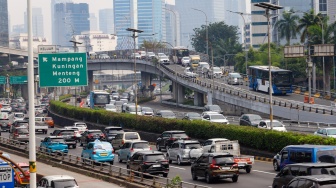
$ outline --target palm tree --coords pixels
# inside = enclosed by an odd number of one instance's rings
[[[286,38],[287,45],[290,45],[290,40],[293,38],[295,38],[298,32],[297,29],[297,20],[299,20],[299,16],[295,15],[292,14],[293,10],[288,11],[290,12],[284,12],[282,16],[282,19],[276,22],[275,27],[276,29],[280,31],[279,36],[281,39]]]
[[[302,18],[299,19],[299,23],[297,27],[297,31],[302,33],[300,38],[302,43],[304,43],[307,37],[308,42],[311,43],[311,41],[312,33],[309,32],[310,28],[314,26],[321,25],[320,19],[323,17],[320,12],[316,15],[315,16],[314,11],[313,9],[308,12],[305,12]]]

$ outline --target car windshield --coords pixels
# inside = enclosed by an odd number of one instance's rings
[[[172,136],[174,138],[187,138],[189,137],[185,134],[187,133],[173,133]]]
[[[51,143],[64,143],[64,139],[62,138],[51,138]]]
[[[51,182],[51,187],[56,188],[70,188],[78,186],[76,181],[74,180],[55,180]]]
[[[17,129],[17,133],[20,134],[28,134],[29,133],[28,129],[24,129],[20,128],[21,129]]]
[[[217,156],[213,158],[215,160],[216,164],[221,164],[230,163],[234,163],[234,159],[233,156]]]
[[[165,112],[161,112],[162,116],[165,117],[171,116],[175,116],[175,114],[173,112],[169,111],[163,111]]]
[[[86,124],[76,124],[76,127],[86,127]]]
[[[201,147],[200,143],[185,143],[184,146],[185,149],[197,149],[201,148]]]
[[[227,119],[221,114],[213,114],[212,116],[211,114],[211,119]]]
[[[19,127],[24,126],[28,127],[29,124],[25,122],[20,122],[22,123],[17,123],[17,126],[15,127]]]
[[[20,166],[23,171],[29,171],[29,166],[28,165],[26,166]],[[20,172],[18,168],[16,167],[14,167],[14,169],[16,172]]]
[[[99,134],[103,133],[99,130],[95,131],[90,131],[89,134]]]
[[[97,149],[110,150],[112,149],[112,145],[109,143],[101,143],[97,144],[97,142],[94,146],[94,149]]]
[[[20,118],[22,118],[26,115],[22,114],[15,114],[15,117]]]
[[[126,140],[130,140],[139,139],[139,138],[137,133],[125,133],[125,138]]]
[[[108,134],[116,134],[124,132],[122,129],[122,128],[119,130],[108,130]]]
[[[156,55],[152,52],[149,52],[146,54],[151,55]]]
[[[133,144],[133,148],[136,149],[150,148],[149,144],[147,143],[149,142],[143,142],[141,143],[135,143]]]
[[[335,163],[336,159],[336,151],[331,149],[327,150],[318,150],[316,154],[316,156],[319,162],[334,163]]]
[[[142,107],[142,111],[147,112],[153,112],[153,110],[151,108],[147,107]]]
[[[116,100],[115,105],[121,106],[121,105],[125,103],[122,101],[117,101]]]
[[[326,129],[326,130],[329,136],[330,135],[336,135],[336,129]]]
[[[314,175],[319,175],[323,174],[334,175],[336,174],[336,166],[332,167],[318,167],[310,168],[311,173],[309,174]]]
[[[212,105],[214,106],[209,106],[209,108],[211,111],[216,110],[221,110],[221,108],[217,105]]]
[[[74,134],[74,130],[72,131],[64,131],[60,134],[65,135],[73,135]]]
[[[281,122],[275,121],[273,121],[272,124],[273,127],[284,127],[284,126]],[[269,125],[270,127],[270,122],[266,122],[268,127]]]
[[[190,60],[190,58],[188,57],[183,57],[183,60]]]
[[[258,115],[250,115],[249,118],[252,122],[253,121],[262,120],[262,118]]]
[[[145,161],[150,161],[148,162],[154,161],[165,160],[165,156],[162,154],[153,154],[149,155],[146,155],[145,157]]]
[[[241,75],[237,73],[232,73],[234,74],[230,74],[231,77],[236,78],[241,78]]]

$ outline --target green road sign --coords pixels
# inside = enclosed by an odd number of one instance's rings
[[[52,54],[39,54],[38,58],[39,62],[39,79],[40,87],[52,87],[75,86],[87,86],[87,60],[86,53],[54,53]]]
[[[6,84],[6,77],[4,76],[0,76],[0,84]]]
[[[27,76],[10,76],[10,84],[27,84]]]

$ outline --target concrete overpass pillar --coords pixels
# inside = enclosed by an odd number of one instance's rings
[[[177,97],[177,91],[176,82],[172,81],[172,99],[176,101]]]
[[[151,84],[151,74],[145,72],[141,72],[141,81],[142,85],[140,89],[141,89],[142,92],[142,88],[146,88],[143,90],[143,94],[145,97],[149,97],[150,96],[150,92],[149,89],[148,89]]]
[[[194,105],[197,106],[204,106],[204,94],[199,92],[194,91]]]
[[[22,84],[20,85],[21,89],[21,96],[26,100],[28,100],[28,84]]]
[[[93,89],[93,71],[88,71],[88,85],[87,89],[88,91],[92,91]]]
[[[207,103],[208,105],[212,105],[213,103],[212,99],[213,97],[212,98],[213,93],[210,91],[208,91],[207,94]]]
[[[185,98],[185,87],[183,85],[179,84],[177,84],[177,89],[178,89],[177,91],[178,95],[177,93],[177,98],[178,104],[180,104],[184,102]]]

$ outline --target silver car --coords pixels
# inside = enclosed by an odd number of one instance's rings
[[[175,142],[174,142],[168,150],[167,153],[167,158],[170,164],[173,161],[177,161],[177,164],[180,165],[183,163],[190,163],[195,159],[202,155],[203,151],[203,150],[199,141],[195,140],[179,140]]]
[[[126,160],[126,161],[131,157],[132,157],[135,152],[142,151],[147,151],[151,150],[151,148],[148,142],[148,141],[141,140],[137,141],[139,140],[135,141],[129,141],[125,142],[123,146],[119,149],[118,154],[118,160],[120,163],[124,160]]]

